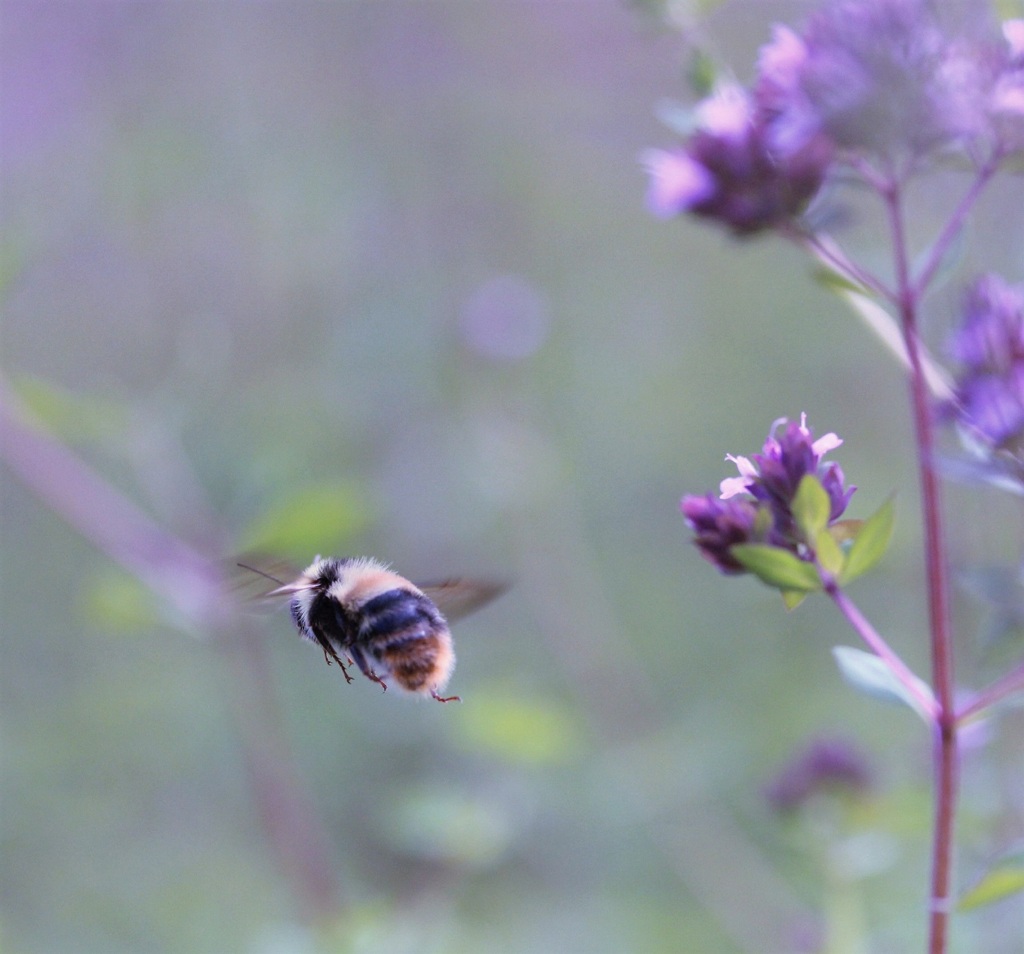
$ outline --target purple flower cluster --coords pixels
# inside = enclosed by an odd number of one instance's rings
[[[830,523],[838,520],[844,512],[856,487],[845,487],[843,471],[837,463],[823,461],[824,456],[843,442],[833,432],[815,440],[803,414],[798,424],[783,418],[774,422],[761,452],[750,457],[726,455],[737,467],[740,475],[721,481],[719,499],[712,494],[684,496],[681,506],[686,522],[695,535],[695,542],[704,557],[726,574],[744,573],[744,568],[729,551],[737,544],[758,542],[788,549],[800,555],[802,541],[792,513],[792,503],[802,478],[809,474],[817,477],[830,499]]]
[[[950,350],[954,358],[962,365],[951,413],[981,449],[1008,453],[1024,463],[1024,285],[1010,285],[995,275],[987,275],[978,280],[969,293],[962,325],[952,339]]]
[[[696,130],[684,146],[674,151],[650,150],[643,159],[650,174],[648,206],[663,218],[686,212],[717,219],[741,236],[795,220],[818,190],[836,160],[881,159],[888,165],[959,147],[975,160],[1024,148],[1024,21],[1007,21],[1000,37],[988,22],[944,23],[930,0],[825,0],[800,32],[776,25],[771,41],[760,52],[756,77],[750,91],[732,83],[720,87],[695,109]]]

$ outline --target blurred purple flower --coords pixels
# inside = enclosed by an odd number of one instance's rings
[[[1002,59],[998,73],[990,87],[989,115],[994,127],[994,135],[999,147],[1005,152],[1024,150],[1024,19],[1007,20],[1003,25],[1002,32],[1005,44],[1001,50]]]
[[[641,160],[650,177],[647,198],[648,207],[653,214],[661,218],[672,217],[709,198],[715,190],[715,180],[705,167],[681,150],[670,151],[653,149],[644,153]]]
[[[819,188],[831,157],[831,149],[820,138],[783,156],[771,149],[767,117],[746,90],[734,84],[722,86],[696,108],[697,130],[683,148],[674,151],[650,150],[643,159],[650,176],[647,205],[657,216],[668,217],[686,212],[719,220],[736,235],[747,235],[782,224],[796,217]]]
[[[991,274],[981,277],[969,292],[963,322],[951,341],[950,353],[963,366],[957,385],[953,404],[946,408],[946,416],[955,418],[971,437],[976,446],[995,452],[1007,452],[1024,462],[1024,285],[1010,285],[998,276]]]
[[[760,105],[772,115],[773,146],[784,154],[802,147],[816,135],[824,135],[842,149],[879,154],[890,158],[907,152],[915,157],[959,143],[974,149],[981,145],[1006,150],[1015,130],[998,128],[1006,116],[1024,117],[1024,74],[1021,69],[1022,29],[1015,20],[1004,26],[1002,42],[984,16],[949,26],[941,20],[938,6],[925,0],[827,0],[811,17],[801,35],[777,26],[772,42],[762,49],[756,93]]]
[[[764,794],[772,808],[777,812],[786,813],[797,810],[815,795],[822,792],[841,792],[854,795],[863,795],[871,789],[873,781],[867,758],[851,743],[842,739],[819,738],[812,741],[792,758],[765,787]]]
[[[464,344],[475,353],[490,359],[510,362],[528,358],[541,348],[547,338],[551,325],[549,305],[546,298],[537,287],[522,277],[514,274],[504,274],[493,277],[475,289],[463,306],[460,327]]]

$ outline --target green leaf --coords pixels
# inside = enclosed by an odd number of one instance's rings
[[[812,269],[811,274],[812,279],[825,288],[831,291],[842,292],[854,292],[861,295],[866,294],[865,288],[860,284],[853,281],[847,276],[838,271],[819,258],[818,264]]]
[[[860,528],[847,555],[846,564],[840,582],[844,585],[866,572],[878,563],[886,551],[892,535],[894,520],[894,500],[890,497]]]
[[[248,527],[237,547],[240,552],[259,552],[302,555],[304,559],[326,545],[335,545],[350,538],[363,529],[369,521],[370,513],[364,494],[352,481],[312,485],[280,502],[266,511]]]
[[[749,571],[753,573],[767,585],[787,591],[800,591],[809,592],[819,590],[821,585],[817,570],[814,565],[800,559],[790,551],[782,548],[760,544],[739,544],[732,547],[729,552]]]
[[[802,478],[792,503],[793,516],[807,543],[813,547],[819,534],[827,525],[831,510],[830,499],[819,480],[813,475],[808,474]]]
[[[798,607],[809,595],[807,591],[787,590],[783,590],[781,593],[786,609],[791,611]]]
[[[817,560],[822,567],[835,577],[840,577],[846,561],[846,556],[843,551],[830,532],[825,532],[818,535],[815,545],[815,553]]]
[[[846,646],[835,646],[832,651],[843,678],[853,687],[865,694],[883,701],[907,705],[921,716],[926,722],[931,723],[931,715],[922,704],[920,697],[934,700],[931,688],[922,680],[913,675],[917,695],[896,676],[883,659],[873,653]]]
[[[719,75],[719,65],[704,49],[696,49],[692,52],[690,61],[686,72],[691,88],[696,95],[702,97],[708,96],[713,90]]]
[[[1024,891],[1024,848],[1018,848],[998,859],[981,879],[965,892],[958,904],[958,910],[967,911],[996,902],[1017,893]]]

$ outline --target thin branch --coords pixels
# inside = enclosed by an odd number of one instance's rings
[[[223,619],[223,584],[219,565],[165,529],[114,488],[77,455],[33,423],[20,401],[0,383],[0,455],[10,469],[35,493],[90,542],[176,608],[193,626],[206,627]]]
[[[949,247],[963,228],[969,211],[977,201],[986,186],[998,170],[1001,158],[1000,154],[995,154],[979,170],[977,175],[969,188],[952,214],[943,231],[932,246],[928,257],[916,281],[910,289],[915,299],[919,302],[923,297],[948,251]]]
[[[1018,692],[1024,692],[1024,663],[1014,670],[1001,677],[972,697],[957,713],[957,722],[961,724],[975,716],[993,707],[1006,698]]]
[[[833,579],[827,577],[824,581],[824,590],[833,601],[853,628],[874,653],[884,661],[894,675],[919,704],[921,711],[925,713],[934,721],[938,719],[939,707],[934,696],[923,688],[922,681],[903,661],[871,624]]]

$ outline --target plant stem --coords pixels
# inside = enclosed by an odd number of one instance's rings
[[[883,192],[890,224],[895,259],[898,309],[910,365],[910,393],[921,493],[933,687],[938,703],[934,751],[936,796],[934,821],[931,890],[929,909],[929,954],[945,954],[947,949],[954,820],[957,789],[957,725],[953,697],[953,651],[949,615],[948,581],[939,483],[935,466],[933,421],[921,354],[917,316],[922,286],[914,286],[910,272],[908,251],[902,212],[899,181],[893,178]]]
[[[1013,694],[1024,691],[1024,665],[1021,665],[1000,678],[978,693],[960,709],[957,715],[958,722],[962,723],[972,717],[989,709],[1005,698]]]
[[[853,628],[874,653],[886,663],[890,670],[916,700],[922,713],[928,716],[933,724],[937,724],[939,713],[937,702],[920,680],[874,628],[834,580],[824,578],[824,591],[835,603]]]
[[[979,170],[974,180],[948,221],[943,231],[933,245],[912,290],[915,298],[919,300],[930,284],[954,240],[963,228],[967,215],[999,167],[1001,155],[996,152]]]

